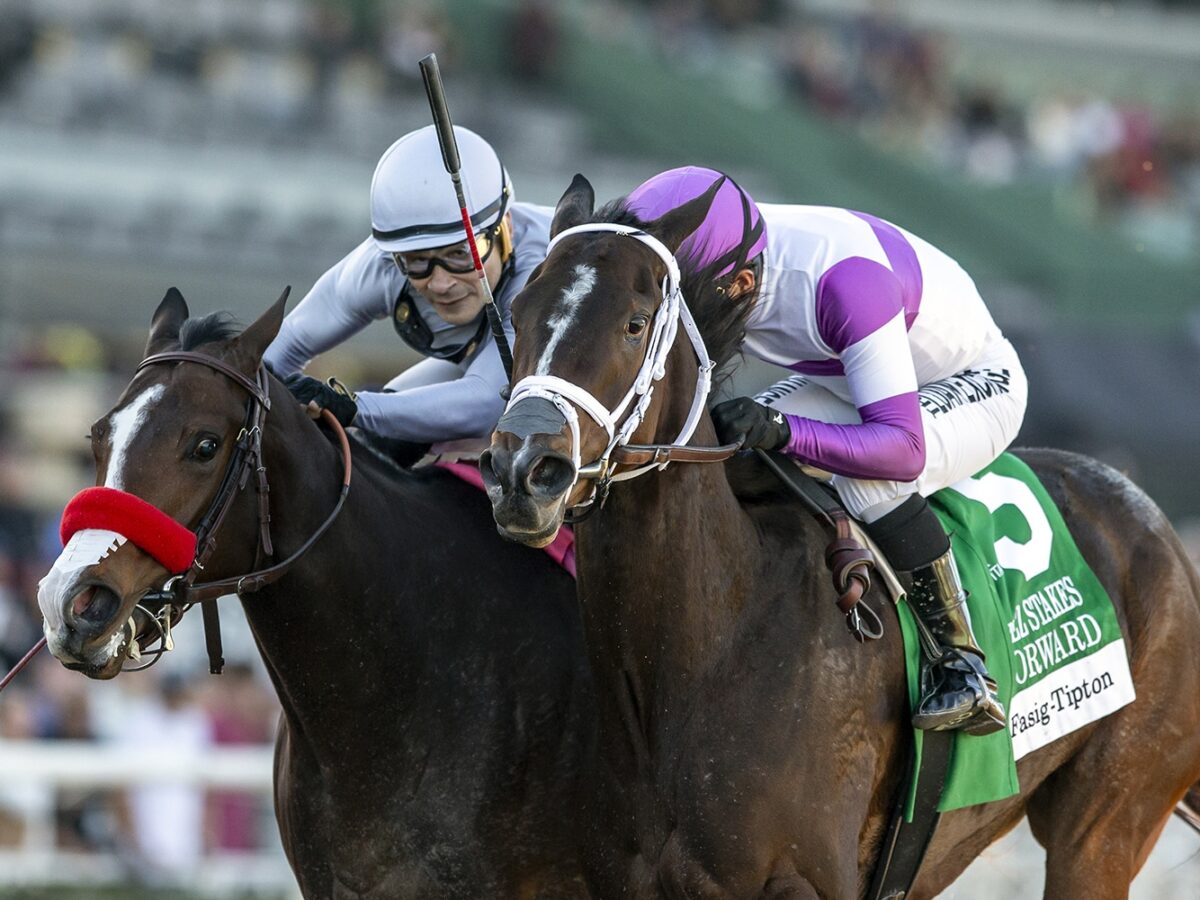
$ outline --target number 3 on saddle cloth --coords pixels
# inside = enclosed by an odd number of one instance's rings
[[[956,735],[953,755],[938,808],[941,812],[1005,798],[1019,792],[1015,761],[1061,736],[1116,711],[1136,699],[1124,640],[1109,596],[1079,552],[1060,513],[1032,470],[1016,456],[1006,453],[982,471],[934,494],[929,500],[950,536],[966,590],[971,621],[1009,717],[1009,728],[984,736]],[[904,639],[910,702],[914,708],[920,695],[921,649],[915,618],[905,602],[897,605]],[[919,765],[923,732],[914,730]],[[906,813],[912,818],[912,796]]]
[[[554,540],[541,549],[574,578],[576,577],[576,568],[573,531],[569,526],[563,525]],[[437,466],[444,469],[464,481],[476,487],[481,491],[486,492],[477,464],[461,462],[437,462]]]

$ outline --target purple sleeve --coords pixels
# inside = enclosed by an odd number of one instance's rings
[[[850,257],[830,268],[818,282],[816,301],[817,326],[822,339],[838,355],[862,424],[832,424],[794,415],[787,415],[792,435],[784,451],[818,468],[854,478],[914,481],[924,469],[926,454],[914,367],[907,337],[904,289],[896,275],[885,266],[862,257]]]
[[[913,392],[886,399],[861,408],[862,424],[832,424],[785,413],[792,436],[783,451],[809,464],[833,473],[856,478],[907,482],[916,480],[924,469],[926,454],[917,393]]]

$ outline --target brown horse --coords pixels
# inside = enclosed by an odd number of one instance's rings
[[[354,442],[354,478],[344,507],[330,529],[277,582],[243,597],[244,610],[284,710],[276,746],[276,810],[286,852],[306,898],[565,898],[586,896],[575,852],[578,774],[594,716],[573,581],[545,556],[498,540],[482,493],[439,469],[404,471]],[[221,371],[185,358],[140,368],[115,407],[91,429],[98,483],[118,486],[194,528],[219,488],[248,405],[246,385]],[[127,624],[136,604],[171,574],[131,541],[80,573],[46,604],[49,644],[60,661],[95,678],[114,677],[124,662]],[[282,385],[271,377],[262,438],[276,560],[285,559],[315,532],[338,500],[343,465],[335,442],[310,419]],[[237,337],[219,317],[190,320],[182,297],[172,290],[155,313],[147,353],[191,351],[225,363],[252,380],[283,318],[283,299]],[[239,494],[217,531],[218,549],[205,565],[204,580],[237,577],[258,567],[259,510],[252,487]]]
[[[828,540],[808,515],[777,490],[740,483],[752,459],[725,466],[678,464],[613,487],[607,505],[577,526],[578,585],[600,712],[600,736],[589,774],[593,808],[585,862],[596,896],[695,898],[857,898],[865,893],[903,772],[910,725],[898,626],[874,643],[855,645],[834,605],[821,553]],[[1049,450],[1022,451],[1060,507],[1080,548],[1114,601],[1130,657],[1137,701],[1021,759],[1019,797],[944,814],[911,897],[932,897],[952,882],[978,853],[1026,817],[1047,853],[1046,898],[1123,898],[1174,807],[1200,774],[1200,584],[1166,518],[1142,492],[1114,470],[1080,456]],[[612,411],[639,372],[668,266],[641,241],[620,233],[569,234],[551,253],[514,303],[516,385],[528,375],[554,376],[586,390]],[[570,394],[575,414],[536,396],[514,403],[497,428],[484,468],[500,531],[514,540],[543,544],[593,489],[575,467],[602,456],[611,438]],[[552,233],[590,221],[625,223],[655,234],[672,252],[703,220],[712,192],[645,224],[618,202],[594,215],[591,187],[579,176],[558,203]],[[698,360],[681,327],[634,442],[672,442],[693,402]],[[684,270],[684,293],[715,361],[728,361],[739,345],[745,321],[732,321],[730,300]],[[716,443],[707,414],[694,432],[696,445]],[[877,609],[888,602],[874,590],[867,598]]]

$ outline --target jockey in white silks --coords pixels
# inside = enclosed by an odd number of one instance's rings
[[[1023,423],[1028,384],[1017,354],[994,322],[972,279],[953,259],[920,238],[872,215],[840,208],[756,203],[730,179],[718,191],[704,223],[682,243],[676,257],[696,270],[708,266],[732,300],[753,292],[743,348],[750,355],[797,372],[754,398],[743,397],[721,403],[711,411],[721,441],[779,451],[828,472],[845,506],[859,519],[895,567],[913,574],[909,604],[945,650],[913,718],[917,728],[985,733],[1005,727],[1005,714],[973,633],[949,539],[925,497],[986,467],[1011,443]],[[705,193],[723,174],[688,166],[656,175],[628,196],[627,208],[645,222]]]
[[[310,409],[329,408],[341,422],[412,446],[410,456],[419,456],[430,443],[488,436],[506,405],[500,393],[509,383],[485,315],[485,294],[475,271],[453,185],[444,167],[434,125],[401,136],[380,158],[371,184],[371,235],[323,275],[287,318],[264,361]],[[492,147],[475,133],[458,126],[455,131],[477,246],[511,343],[509,304],[545,253],[553,209],[514,201],[511,180]],[[401,338],[426,358],[391,380],[381,391],[349,394],[332,379],[328,384],[300,373],[317,354],[325,352],[379,319],[390,319]]]

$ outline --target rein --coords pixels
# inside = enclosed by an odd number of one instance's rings
[[[583,387],[553,375],[534,375],[523,378],[512,389],[506,412],[525,398],[540,398],[551,402],[565,418],[571,431],[575,477],[572,485],[582,479],[595,481],[591,494],[580,506],[603,505],[611,482],[632,479],[653,469],[664,469],[671,462],[721,462],[732,457],[740,447],[739,443],[710,448],[686,447],[704,411],[715,363],[710,359],[704,341],[682,295],[678,263],[669,249],[653,235],[634,227],[609,223],[592,223],[569,228],[559,233],[547,246],[547,255],[563,238],[586,233],[613,233],[635,239],[653,251],[664,263],[668,271],[662,282],[663,301],[656,313],[645,356],[631,387],[612,411]],[[667,444],[631,445],[629,441],[649,410],[655,383],[664,377],[667,360],[681,322],[699,360],[696,389],[689,415],[674,442]],[[583,466],[580,453],[579,407],[607,433],[609,440],[603,453],[594,461]],[[638,468],[613,474],[617,465],[632,465]]]
[[[138,364],[137,372],[151,365],[176,362],[188,362],[208,367],[232,379],[249,393],[245,423],[238,436],[236,445],[217,492],[196,529],[197,540],[195,558],[186,570],[169,578],[160,591],[147,594],[141,602],[162,602],[159,616],[148,613],[159,629],[164,644],[158,655],[171,646],[170,628],[193,605],[201,603],[211,673],[220,674],[224,664],[216,599],[231,593],[239,595],[253,593],[281,578],[290,568],[330,527],[341,511],[350,487],[352,468],[350,448],[344,429],[330,412],[323,410],[321,415],[337,434],[343,459],[344,472],[341,490],[333,510],[302,546],[283,561],[241,576],[206,582],[196,583],[217,546],[216,533],[237,496],[245,486],[252,471],[256,476],[259,534],[255,557],[269,559],[275,555],[270,532],[269,487],[262,451],[262,427],[270,402],[266,369],[260,365],[254,381],[223,361],[209,355],[190,351],[173,351],[151,355]],[[130,647],[138,645],[135,634]],[[171,609],[167,616],[160,615],[165,609]]]

